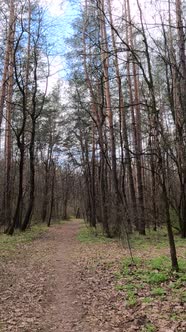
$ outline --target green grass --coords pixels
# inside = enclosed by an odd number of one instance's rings
[[[132,290],[132,291],[136,289],[135,285],[131,284],[116,284],[115,289],[119,291],[125,291],[130,290],[128,291]]]
[[[3,331],[3,325],[4,325],[0,320],[0,332]]]
[[[92,229],[94,228],[87,227],[83,225],[80,230],[77,237],[80,242],[83,243],[107,243],[115,241],[106,237],[105,237],[101,229],[99,228],[96,229],[98,230]]]
[[[146,297],[142,299],[142,302],[145,303],[150,303],[154,300],[153,299],[152,297]]]
[[[29,229],[24,232],[15,232],[13,236],[11,236],[3,234],[0,235],[0,255],[3,255],[4,257],[5,252],[8,252],[15,251],[16,247],[20,244],[22,244],[30,242],[39,237],[45,232],[49,229],[48,228],[47,226],[42,224],[38,224],[33,226]]]
[[[136,305],[137,304],[137,300],[136,293],[132,290],[127,290],[126,297],[127,302],[126,302],[128,307],[132,307]]]
[[[162,271],[156,268],[158,267],[162,259],[160,256],[159,261],[151,260],[143,262],[143,260],[138,258],[134,259],[135,264],[134,266],[128,258],[123,260],[121,274],[126,277],[132,276],[133,280],[134,279],[136,278],[139,282],[139,280],[144,283],[153,284],[158,284],[167,281],[169,278],[169,269],[166,269]],[[166,266],[167,265],[162,264],[162,268]],[[170,262],[166,260],[167,264]]]
[[[56,225],[64,225],[70,221],[71,220],[57,220],[53,222],[52,221],[51,226]]]
[[[12,237],[5,234],[0,234],[0,256],[2,252],[9,251],[13,251],[16,249],[17,245],[22,244],[33,241],[35,239],[40,236],[49,229],[48,228],[45,224],[41,224],[37,223],[39,224],[33,224],[31,228],[28,229],[24,232],[17,231],[16,230]],[[63,225],[69,221],[67,220],[60,220],[51,224],[51,226],[56,225]]]
[[[179,321],[180,319],[179,315],[175,313],[172,313],[170,316],[170,320],[175,321]]]
[[[160,271],[164,271],[171,268],[170,262],[170,258],[166,256],[158,256],[160,257],[156,257],[151,259],[147,262],[147,267],[148,265],[150,269],[158,270]]]
[[[162,228],[155,231],[152,229],[147,229],[146,232],[146,236],[144,237],[140,235],[139,234],[138,232],[134,232],[130,237],[131,244],[132,248],[137,249],[141,248],[142,249],[146,249],[153,245],[153,246],[158,248],[167,246],[167,241],[168,241],[167,237],[167,233],[166,228]]]
[[[181,273],[181,275],[184,270],[186,273],[186,259],[181,259],[183,258],[179,259],[179,263],[180,273]],[[183,278],[185,278],[184,280],[186,281],[186,275],[182,275]],[[185,241],[186,243],[186,240]]]
[[[149,274],[147,278],[147,282],[150,284],[159,284],[165,282],[169,279],[169,276],[165,273],[153,271],[151,272],[149,272]]]
[[[165,226],[158,228],[156,232],[151,228],[147,229],[146,231],[146,235],[145,237],[140,235],[139,234],[138,232],[134,232],[134,233],[130,235],[130,242],[133,249],[148,249],[153,246],[153,248],[158,249],[168,247],[168,241],[167,230]],[[174,233],[175,241],[177,247],[185,247],[185,239],[181,238],[180,235],[176,229],[173,229]],[[127,248],[127,243],[125,240],[125,244]]]
[[[121,263],[121,269],[116,273],[115,271],[116,283],[115,290],[123,292],[123,296],[127,299],[127,304],[133,306],[134,306],[138,303],[148,303],[152,302],[155,297],[159,297],[163,302],[167,297],[171,297],[173,302],[176,301],[181,304],[186,303],[186,263],[184,259],[179,259],[180,267],[180,271],[177,273],[171,271],[170,259],[166,256],[160,256],[152,259],[143,259],[136,257],[134,260],[135,264],[132,264],[131,260],[127,258],[123,259]]]
[[[186,303],[186,291],[183,291],[181,294],[181,303]]]
[[[148,323],[143,327],[142,332],[156,332],[157,330],[155,326],[151,323]]]
[[[152,295],[155,296],[161,296],[166,295],[166,290],[162,288],[158,287],[157,288],[153,288],[151,292]]]

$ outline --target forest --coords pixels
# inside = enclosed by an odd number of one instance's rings
[[[5,246],[30,236],[35,229],[43,229],[46,235],[38,234],[31,240],[42,243],[42,236],[53,236],[60,241],[59,234],[63,237],[63,226],[67,233],[64,237],[64,257],[60,264],[67,264],[71,250],[66,239],[80,230],[79,240],[85,243],[84,253],[90,244],[104,246],[100,251],[118,251],[118,256],[122,248],[115,249],[116,242],[122,244],[123,256],[127,255],[125,282],[129,283],[128,275],[138,275],[146,249],[148,253],[148,259],[154,259],[154,249],[160,257],[164,254],[165,261],[160,259],[153,268],[159,277],[160,289],[181,280],[179,290],[185,294],[178,306],[185,308],[186,302],[185,286],[186,256],[186,12],[186,2],[182,0],[78,0],[56,1],[59,12],[56,16],[50,11],[55,1],[23,0],[3,0],[0,4],[0,115],[0,245]],[[170,318],[162,329],[145,320],[144,327],[140,322],[127,327],[111,325],[68,327],[66,322],[56,331],[112,331],[182,331],[186,331],[186,325],[169,326]],[[23,327],[16,325],[11,330],[7,325],[3,331],[41,331],[34,327]],[[58,77],[52,75],[52,67],[57,58],[61,60],[57,66]],[[168,265],[167,280],[161,279],[162,268],[166,271]],[[65,291],[63,286],[69,305],[73,295]],[[21,240],[18,246],[20,253],[25,244]],[[70,277],[65,272],[61,285]],[[133,302],[135,294],[131,293],[127,300]],[[70,317],[63,303],[59,307]],[[119,284],[118,291],[122,293],[124,285]],[[164,247],[155,248],[159,240]],[[169,299],[170,304],[173,312],[173,298]],[[186,322],[186,317],[176,320]],[[53,331],[45,327],[42,331]],[[77,309],[77,315],[82,311]]]

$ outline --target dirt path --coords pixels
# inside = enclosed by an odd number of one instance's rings
[[[112,262],[113,257],[116,264],[120,261],[124,252],[118,244],[113,242],[111,246],[107,243],[87,243],[81,244],[77,238],[77,235],[83,223],[80,221],[69,222],[62,226],[51,228],[47,242],[51,242],[51,246],[56,248],[51,257],[53,273],[55,277],[55,281],[52,286],[53,294],[49,312],[47,313],[46,320],[49,326],[48,331],[67,332],[103,332],[126,331],[118,325],[118,319],[122,317],[122,312],[119,308],[119,304],[115,303],[114,280],[113,274],[107,272],[107,268]],[[107,293],[111,286],[111,294]],[[103,311],[108,308],[108,312]]]
[[[66,224],[62,227],[54,228],[51,231],[50,235],[54,241],[56,246],[56,251],[53,264],[56,280],[54,288],[54,294],[53,303],[50,320],[54,321],[53,322],[53,326],[51,327],[51,331],[66,332],[75,331],[79,331],[86,332],[88,328],[82,326],[82,322],[84,314],[83,306],[78,296],[78,290],[79,278],[78,280],[79,273],[74,254],[79,250],[80,245],[77,239],[77,235],[80,227],[80,222],[72,222]]]
[[[172,304],[172,298],[152,298],[153,302],[143,301],[145,298],[149,299],[149,290],[142,287],[137,291],[141,299],[132,305],[128,304],[126,293],[117,289],[116,285],[121,282],[116,278],[121,267],[121,260],[124,256],[128,256],[128,252],[121,247],[117,241],[110,242],[82,243],[76,238],[82,223],[81,221],[72,221],[62,225],[54,226],[39,238],[30,243],[20,245],[6,255],[0,254],[0,332],[124,332],[133,332],[137,331],[146,332],[171,332],[186,331],[186,320],[184,315],[186,307],[177,300]],[[152,247],[145,251],[133,253],[141,257],[152,256]],[[127,294],[131,294],[130,287]]]
[[[96,280],[92,277],[91,272],[95,273],[95,267],[99,273],[98,265],[102,266],[102,258],[104,262],[109,254],[109,246],[103,244],[101,247],[93,244],[81,244],[77,236],[83,221],[72,221],[62,225],[54,225],[43,235],[33,242],[19,245],[16,249],[4,256],[0,254],[0,332],[6,332],[10,331],[15,332],[50,332],[54,331],[59,332],[101,332],[103,327],[98,327],[97,315],[93,312],[97,310],[95,306],[96,294],[99,290],[107,284],[107,276],[103,282],[103,276],[100,277],[98,289],[96,285]],[[114,331],[110,327],[108,331]],[[89,308],[92,308],[89,314]],[[98,273],[95,277],[99,277]],[[98,322],[102,325],[102,321]]]

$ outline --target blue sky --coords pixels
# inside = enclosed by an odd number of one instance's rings
[[[66,49],[65,43],[65,39],[71,36],[73,32],[71,25],[74,19],[77,17],[80,6],[79,1],[59,0],[41,0],[42,5],[46,6],[47,33],[47,39],[49,44],[51,45],[50,50],[50,66],[51,76],[49,79],[49,92],[59,78],[65,79],[65,61],[64,56]]]
[[[41,0],[41,3],[46,3],[47,13],[48,24],[49,28],[48,33],[48,37],[53,43],[55,40],[55,47],[54,51],[57,50],[59,54],[60,52],[61,54],[61,45],[64,49],[65,45],[64,40],[71,35],[73,31],[72,30],[71,25],[73,21],[78,14],[78,11],[80,7],[79,1],[61,0]]]

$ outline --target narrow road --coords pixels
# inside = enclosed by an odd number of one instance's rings
[[[77,235],[80,227],[80,222],[76,221],[74,222],[66,223],[63,227],[59,227],[51,229],[50,235],[56,244],[56,251],[53,264],[54,266],[54,272],[56,276],[56,280],[54,290],[54,296],[52,310],[52,315],[53,327],[51,327],[51,331],[66,332],[76,331],[87,332],[88,328],[82,326],[82,320],[84,313],[83,307],[81,302],[78,296],[78,266],[76,265],[75,256],[74,254],[79,250],[79,243],[77,239]]]
[[[117,242],[96,242],[81,243],[77,237],[83,222],[77,220],[68,222],[64,225],[51,227],[47,240],[48,245],[56,249],[49,258],[52,263],[52,267],[54,278],[52,288],[53,295],[49,303],[46,319],[49,327],[47,331],[68,332],[122,332],[126,331],[129,332],[131,330],[123,328],[123,322],[121,327],[120,322],[123,318],[124,301],[116,301],[117,294],[115,287],[114,268],[119,269],[118,262],[120,262],[124,252]],[[127,310],[127,317],[132,314]],[[46,329],[41,331],[46,332]],[[113,270],[110,270],[111,266]]]

